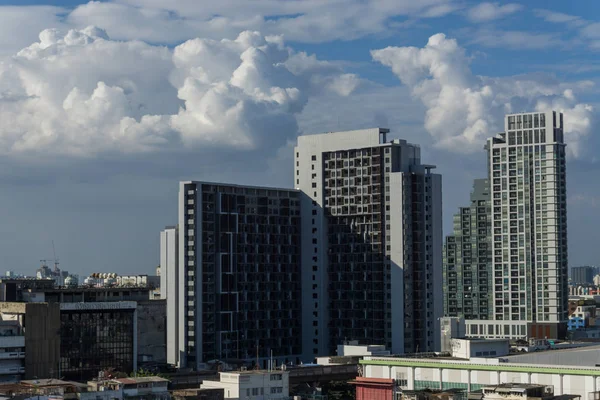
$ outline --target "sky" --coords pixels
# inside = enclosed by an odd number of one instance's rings
[[[569,265],[600,265],[600,249],[596,235],[600,220],[600,140],[599,136],[600,3],[593,1],[532,0],[517,2],[479,2],[456,0],[219,0],[126,0],[98,1],[0,0],[0,269],[32,275],[42,259],[53,259],[53,242],[62,268],[83,276],[93,272],[152,273],[159,262],[159,232],[164,226],[176,224],[178,181],[191,179],[292,187],[292,145],[299,135],[379,126],[391,129],[390,136],[421,144],[423,163],[434,164],[443,176],[444,234],[451,233],[452,214],[468,203],[472,180],[486,175],[485,139],[503,130],[504,113],[553,109],[564,113],[567,150]]]

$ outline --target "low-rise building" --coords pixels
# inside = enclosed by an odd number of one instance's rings
[[[218,388],[224,390],[224,399],[240,399],[266,400],[287,399],[289,396],[289,372],[283,371],[251,370],[253,371],[220,372],[220,381],[215,381],[205,380],[201,386],[202,389],[209,389]]]
[[[224,400],[224,390],[220,388],[215,388],[211,389],[205,388],[199,388],[197,389],[192,389],[176,390],[172,392],[173,400]]]
[[[587,346],[571,349],[539,351],[492,358],[473,358],[468,360],[445,356],[437,356],[433,354],[429,357],[366,357],[360,361],[362,377],[393,380],[396,391],[417,390],[429,389],[434,390],[463,389],[470,393],[492,385],[500,385],[508,383],[518,383],[532,385],[553,386],[554,394],[559,396],[568,395],[580,396],[585,399],[600,398],[600,368],[597,364],[600,357],[600,346]]]
[[[506,383],[498,385],[488,386],[482,389],[482,400],[552,400],[554,397],[554,387],[551,385],[542,385],[515,383]]]
[[[130,373],[137,370],[137,304],[131,300],[122,302],[60,303],[60,338],[61,342],[60,361],[60,373],[62,377],[78,381],[84,381],[96,378],[101,370],[112,369],[125,373]]]
[[[59,310],[58,305],[43,303],[28,303],[0,302],[0,382],[15,382],[25,378],[57,376],[58,372],[59,349],[60,339]]]
[[[597,304],[595,299],[591,298],[576,298],[574,299],[569,299],[569,313],[568,330],[571,331],[583,329],[596,326],[596,312]]]
[[[469,359],[477,357],[496,357],[508,355],[510,350],[510,343],[508,339],[483,339],[455,338],[451,340],[452,357],[463,359]]]
[[[166,400],[171,398],[168,388],[169,380],[156,376],[148,377],[134,377],[111,379],[96,381],[89,381],[88,386],[89,392],[94,393],[112,392],[114,395],[113,399],[137,399]]]

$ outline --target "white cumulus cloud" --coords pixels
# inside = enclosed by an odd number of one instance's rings
[[[373,59],[391,68],[402,83],[409,87],[413,96],[421,101],[426,108],[425,127],[435,140],[437,146],[463,152],[479,151],[485,140],[503,129],[503,117],[505,113],[534,109],[554,109],[565,113],[565,133],[570,155],[581,156],[582,143],[590,133],[593,110],[592,106],[577,102],[574,92],[588,88],[592,83],[586,81],[567,84],[559,83],[552,76],[540,74],[498,78],[473,75],[469,65],[469,58],[463,48],[459,46],[456,40],[447,38],[444,34],[437,34],[430,37],[425,47],[391,47],[371,52]]]
[[[170,50],[166,47],[150,45],[140,41],[113,41],[102,28],[90,27],[63,33],[54,29],[44,30],[37,41],[0,64],[0,154],[14,156],[35,154],[88,156],[104,152],[131,153],[158,151],[162,149],[203,148],[222,146],[256,149],[266,143],[275,148],[298,134],[297,117],[311,96],[325,91],[348,96],[360,82],[356,76],[344,73],[340,68],[286,47],[281,37],[246,31],[233,40],[191,39]]]

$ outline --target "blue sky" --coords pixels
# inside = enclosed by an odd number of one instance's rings
[[[363,0],[299,1],[272,0],[203,2],[195,0],[119,0],[98,2],[25,0],[0,2],[0,269],[32,273],[40,260],[49,257],[54,240],[63,268],[82,274],[109,270],[150,273],[158,261],[158,231],[176,220],[177,180],[201,179],[291,187],[291,143],[301,134],[384,125],[392,129],[392,135],[421,144],[426,163],[437,164],[444,181],[444,231],[451,231],[452,212],[468,201],[472,179],[485,175],[484,139],[501,130],[504,112],[549,108],[564,111],[568,141],[569,243],[571,265],[600,264],[600,251],[594,238],[600,219],[600,174],[598,128],[600,53],[600,2],[531,1],[487,2],[445,0]]]

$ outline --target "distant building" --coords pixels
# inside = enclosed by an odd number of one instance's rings
[[[216,388],[224,390],[224,399],[249,399],[264,400],[289,399],[289,373],[285,371],[275,371],[256,370],[252,371],[228,372],[220,372],[220,381],[215,381],[205,380],[200,387],[203,389],[211,389]]]
[[[492,257],[491,238],[491,211],[490,188],[488,179],[476,179],[474,183],[469,207],[459,207],[459,212],[453,217],[453,234],[446,237],[443,258],[444,316],[486,320],[492,318],[493,300],[491,290],[493,285],[491,263]]]
[[[576,285],[583,284],[581,285],[590,284],[590,285],[594,283],[594,277],[597,272],[597,268],[590,266],[581,266],[577,267],[571,267],[571,284]]]
[[[575,299],[573,300],[569,299],[569,311],[568,330],[571,331],[589,328],[597,326],[597,304],[595,300],[591,299]]]
[[[596,296],[600,294],[600,287],[596,285],[590,284],[580,284],[576,285],[569,285],[569,296]]]

